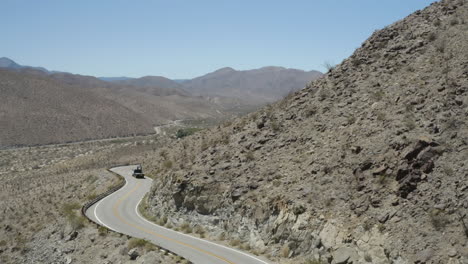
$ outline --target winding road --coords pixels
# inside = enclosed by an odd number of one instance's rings
[[[148,221],[140,215],[137,208],[146,193],[149,191],[152,184],[152,180],[148,178],[140,179],[136,179],[131,176],[132,171],[136,166],[124,166],[111,169],[112,171],[121,175],[125,178],[126,182],[125,186],[92,206],[86,211],[86,215],[91,219],[97,223],[115,231],[129,235],[133,237],[142,238],[171,251],[197,264],[267,264],[269,263],[255,256],[221,245],[205,240],[171,230]]]

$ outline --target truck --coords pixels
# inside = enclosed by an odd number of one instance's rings
[[[143,173],[141,164],[139,164],[133,171],[132,176],[136,178],[144,178],[144,173]]]

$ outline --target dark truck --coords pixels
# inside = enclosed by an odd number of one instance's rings
[[[132,176],[136,178],[144,178],[144,174],[142,170],[142,167],[143,166],[139,165],[136,167],[137,168],[133,170]]]

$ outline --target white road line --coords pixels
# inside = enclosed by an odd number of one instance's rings
[[[100,219],[97,214],[97,210],[99,206],[104,200],[117,193],[124,189],[124,188],[128,183],[127,179],[123,176],[125,180],[125,185],[116,192],[113,193],[105,197],[99,201],[96,205],[94,209],[94,215],[96,219],[97,219],[99,223],[107,228],[116,232],[120,232],[116,230],[107,225],[101,220]]]
[[[210,241],[201,239],[197,237],[182,233],[167,228],[156,224],[152,222],[141,216],[139,212],[138,213],[138,208],[140,204],[144,198],[144,195],[140,200],[135,208],[135,211],[138,216],[139,217],[146,222],[150,224],[169,231],[175,232],[183,236],[189,237],[200,241],[206,242],[213,245],[221,247],[225,249],[230,250],[235,252],[246,256],[265,264],[269,264],[269,263],[255,257],[244,252],[218,244],[215,243]]]

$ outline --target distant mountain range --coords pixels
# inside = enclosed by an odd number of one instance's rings
[[[312,80],[319,78],[323,74],[317,71],[307,71],[270,66],[257,69],[239,71],[229,67],[218,70],[182,83],[183,87],[188,91],[195,95],[208,96],[216,96],[231,97],[241,99],[253,104],[260,104],[272,102],[280,99],[289,93],[304,88],[306,84]]]
[[[126,77],[98,77],[98,79],[105,81],[111,82],[118,81],[133,79],[134,78]]]
[[[103,77],[99,78],[63,72],[49,71],[45,68],[20,65],[8,58],[0,58],[0,113],[2,128],[0,135],[0,146],[45,144],[146,133],[151,133],[153,126],[178,119],[201,119],[212,118],[219,119],[253,110],[263,104],[277,100],[290,92],[303,88],[307,82],[319,77],[321,73],[314,71],[309,72],[279,67],[265,67],[260,69],[244,71],[237,71],[231,68],[226,68],[189,80],[173,80],[160,76],[147,76],[139,78],[115,77]]]
[[[199,77],[193,79],[173,80],[159,76],[147,76],[139,78],[115,77],[99,78],[103,80],[116,83],[141,87],[151,87],[155,86],[183,90],[192,94],[200,96],[221,97],[237,98],[249,104],[260,104],[272,102],[280,99],[289,93],[297,90],[303,88],[305,84],[323,75],[318,71],[306,71],[281,67],[270,66],[257,69],[239,71],[229,67],[223,68]]]
[[[14,61],[10,59],[5,57],[1,57],[0,60],[0,68],[5,68],[18,70],[21,69],[31,69],[41,71],[45,73],[50,73],[48,70],[42,67],[23,66],[23,65],[18,64]]]

